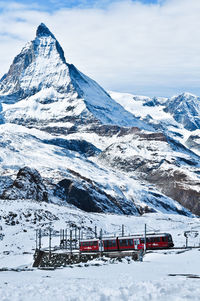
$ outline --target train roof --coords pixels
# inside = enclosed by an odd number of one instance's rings
[[[131,234],[127,236],[118,236],[106,237],[102,237],[102,240],[115,240],[116,238],[120,239],[124,239],[141,238],[141,237],[144,238],[145,236],[145,234],[143,233],[141,234],[132,234],[131,236]],[[159,233],[148,233],[147,232],[146,237],[160,237],[172,235],[169,233],[161,233],[157,232]],[[80,242],[83,242],[96,241],[100,240],[99,236],[98,238],[85,239],[81,239]]]
[[[135,234],[127,236],[118,236],[118,239],[125,239],[138,238],[145,237],[145,234],[143,233],[141,234]],[[146,237],[158,237],[172,235],[169,233],[148,233],[147,232]]]
[[[86,239],[81,239],[80,242],[86,242],[95,241],[99,241],[99,238],[94,238],[88,239],[90,238]]]

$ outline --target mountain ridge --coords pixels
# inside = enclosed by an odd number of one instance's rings
[[[91,123],[95,119],[104,124],[117,124],[121,126],[139,126],[142,128],[152,128],[136,118],[111,98],[109,94],[94,81],[82,73],[72,64],[68,64],[65,59],[64,52],[58,41],[46,26],[42,22],[39,26],[36,32],[36,37],[33,41],[28,43],[22,50],[20,54],[16,56],[7,74],[0,80],[0,101],[3,103],[12,103],[16,106],[11,107],[12,113],[14,108],[19,116],[21,115],[21,119],[25,118],[16,103],[31,96],[36,97],[36,107],[40,102],[40,94],[37,99],[37,93],[41,92],[46,96],[42,104],[46,104],[43,110],[50,112],[49,117],[52,121],[54,113],[51,112],[52,108],[54,101],[54,94],[56,99],[68,99],[68,102],[63,103],[62,111],[67,113],[56,116],[55,121],[60,118],[68,117],[67,111],[76,118],[87,115],[87,120],[91,119]],[[10,122],[17,122],[17,119],[11,119],[9,115],[8,108],[4,117]],[[30,124],[34,123],[34,119],[30,119]],[[27,118],[24,124],[28,124]],[[31,107],[30,111],[34,111]]]
[[[82,209],[91,207],[91,211],[139,215],[145,212],[153,212],[157,211],[191,215],[190,211],[196,214],[200,214],[200,193],[198,189],[200,167],[198,154],[193,153],[187,146],[185,132],[188,136],[191,132],[176,120],[172,113],[164,111],[170,100],[152,98],[126,96],[119,93],[110,95],[93,80],[82,73],[73,65],[66,62],[62,48],[54,36],[43,23],[38,26],[35,39],[27,44],[15,58],[8,72],[0,81],[0,101],[2,106],[1,117],[4,124],[0,125],[1,142],[0,147],[0,159],[1,168],[5,174],[4,183],[10,183],[10,169],[14,175],[20,168],[35,168],[41,175],[48,189],[49,202],[55,201],[64,204],[70,203]],[[3,190],[1,195],[6,195]]]

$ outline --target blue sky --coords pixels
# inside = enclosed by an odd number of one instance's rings
[[[125,2],[125,0],[76,0],[32,0],[34,1],[28,0],[30,1],[22,0],[16,0],[15,2],[26,4],[32,4],[33,6],[36,5],[48,10],[59,9],[67,7],[68,8],[77,8],[75,7],[84,8],[93,7],[104,8],[108,6],[109,4],[119,2]],[[130,2],[139,2],[147,4],[154,4],[160,2],[160,0],[130,0]]]
[[[135,94],[154,96],[171,96],[185,91],[200,95],[200,37],[198,29],[200,25],[200,0],[143,0],[139,1],[123,0],[102,0],[98,1],[92,0],[70,0],[66,1],[60,0],[13,0],[11,1],[0,1],[0,77],[7,72],[12,61],[26,43],[34,38],[37,27],[41,22],[45,23],[58,39],[63,48],[67,62],[72,63],[81,71],[97,81],[106,89],[115,91],[128,92]]]

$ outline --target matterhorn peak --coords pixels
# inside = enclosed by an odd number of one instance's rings
[[[108,93],[93,80],[82,73],[73,65],[66,62],[64,55],[64,51],[55,37],[43,22],[38,27],[36,33],[36,37],[33,41],[29,42],[15,58],[8,72],[0,81],[0,102],[4,103],[11,104],[3,114],[4,118],[7,122],[11,122],[40,127],[44,124],[59,122],[76,122],[76,125],[83,124],[83,117],[84,115],[86,124],[98,122],[104,124],[112,124],[126,126],[134,126],[142,128],[150,128],[130,113],[126,111],[116,102],[112,99]]]
[[[39,37],[46,36],[50,36],[55,39],[55,37],[44,23],[41,23],[38,27],[36,32],[36,36]]]

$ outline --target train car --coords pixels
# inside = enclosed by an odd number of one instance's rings
[[[174,245],[173,243],[171,234],[167,233],[160,233],[156,234],[148,235],[146,237],[146,249],[164,249],[173,247]],[[140,238],[140,247],[143,248],[144,244],[144,237]]]
[[[86,240],[80,241],[80,244],[79,248],[80,252],[99,252],[100,250],[100,243],[101,243],[99,239],[90,239]]]
[[[137,238],[135,241],[135,239],[132,237],[134,236],[129,236],[131,237],[119,237],[117,238],[118,250],[122,251],[125,250],[131,250],[135,249],[136,243],[136,241],[137,240],[139,244],[139,242]]]
[[[119,248],[117,238],[115,237],[111,238],[103,238],[102,240],[103,246],[103,250],[106,251],[118,251]]]
[[[146,237],[146,249],[148,250],[157,249],[161,249],[170,248],[174,246],[171,234],[167,233],[159,233],[157,234],[147,234]],[[129,250],[133,249],[137,250],[144,249],[145,245],[145,239],[144,235],[132,235],[134,236],[126,237],[118,237],[118,242],[119,250],[123,251],[124,250]]]
[[[127,237],[121,237],[103,238],[102,241],[98,239],[85,240],[80,242],[80,251],[85,252],[102,251],[106,252],[107,251],[111,252],[112,251],[121,251],[136,250],[140,250],[145,248],[145,239],[144,235],[131,235]],[[146,249],[148,250],[159,249],[163,249],[170,248],[174,246],[171,234],[167,233],[158,233],[156,234],[147,234],[146,237]]]

